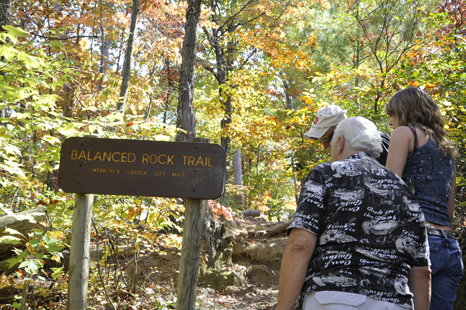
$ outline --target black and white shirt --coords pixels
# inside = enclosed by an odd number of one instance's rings
[[[402,306],[412,306],[412,296],[408,286],[408,275],[412,266],[429,266],[428,250],[424,217],[414,196],[404,182],[394,173],[377,162],[374,157],[364,152],[359,152],[345,160],[322,164],[313,169],[303,183],[296,213],[293,222],[288,229],[298,228],[306,230],[317,236],[317,244],[309,265],[303,289],[305,293],[312,291],[343,291],[366,295],[384,301],[396,303]]]

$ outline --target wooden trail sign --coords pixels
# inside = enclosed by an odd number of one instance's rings
[[[204,143],[168,142],[155,141],[73,137],[66,140],[62,145],[58,183],[63,191],[71,193],[81,193],[144,196],[201,199],[215,199],[223,194],[224,188],[226,157],[224,149],[220,145]]]

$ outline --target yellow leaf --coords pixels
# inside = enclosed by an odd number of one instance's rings
[[[5,227],[5,232],[6,232],[13,235],[20,235],[24,237],[24,235],[18,231],[10,228]]]
[[[152,212],[149,214],[148,221],[151,223],[154,221],[156,213],[155,215],[155,212]]]
[[[28,251],[30,254],[34,253],[34,251],[32,246],[28,241],[26,244],[26,247]]]
[[[59,255],[55,254],[54,254],[51,259],[51,260],[55,261],[59,263],[61,262],[61,259]]]
[[[132,206],[131,205],[128,209],[128,220],[129,220],[135,215],[136,209]]]
[[[0,274],[0,289],[1,289],[9,285],[7,275],[6,277],[3,273],[1,276]]]
[[[58,231],[51,231],[47,232],[47,235],[52,238],[54,238],[58,240],[62,239],[64,236],[64,232]]]

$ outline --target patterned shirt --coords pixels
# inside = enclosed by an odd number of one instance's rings
[[[408,286],[408,275],[412,266],[429,266],[427,242],[424,217],[414,196],[404,182],[394,173],[377,162],[374,157],[364,152],[360,152],[352,155],[345,160],[322,164],[313,169],[303,183],[295,217],[288,229],[299,228],[317,235],[317,243],[308,268],[303,289],[305,293],[312,291],[342,291],[366,295],[379,300],[396,303],[401,306],[412,307],[412,295]]]

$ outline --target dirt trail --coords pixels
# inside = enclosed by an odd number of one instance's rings
[[[197,309],[202,310],[213,309],[217,310],[230,309],[266,310],[275,308],[278,292],[278,281],[282,255],[287,236],[282,233],[275,237],[264,237],[268,230],[276,224],[268,222],[262,219],[236,220],[227,224],[228,228],[225,235],[232,240],[231,255],[230,259],[222,263],[221,276],[215,275],[208,275],[200,269],[196,301]],[[138,260],[139,285],[142,281],[150,282],[155,294],[163,295],[163,300],[175,300],[180,256],[178,249],[166,250],[166,255],[152,253]],[[128,266],[127,270],[131,270],[131,266]]]

